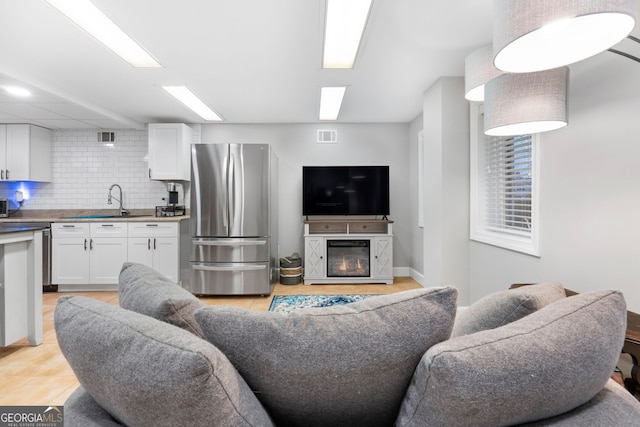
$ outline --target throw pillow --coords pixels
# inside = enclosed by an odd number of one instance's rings
[[[153,269],[141,264],[127,262],[123,264],[119,279],[119,302],[121,307],[143,314],[179,327],[195,334],[199,337],[203,337],[202,331],[193,316],[193,312],[204,305],[199,299],[192,294]]]
[[[485,296],[464,310],[460,310],[455,320],[452,335],[454,337],[469,334],[483,330],[492,329],[502,326],[526,316],[555,301],[565,297],[565,291],[562,285],[556,282],[548,282],[501,291]]]
[[[247,385],[225,356],[211,344],[184,330],[137,313],[90,298],[75,296],[59,298],[55,313],[55,327],[60,348],[81,384],[97,403],[119,422],[125,425],[177,426],[182,425],[265,426],[273,425],[269,417]]]
[[[601,291],[569,297],[555,302],[517,321],[499,328],[450,339],[429,349],[418,366],[409,388],[397,421],[398,427],[433,425],[459,426],[468,425],[471,419],[474,426],[513,425],[553,417],[571,410],[587,402],[602,390],[616,364],[624,341],[626,320],[626,305],[621,293],[614,291]]]
[[[345,305],[299,310],[287,314],[274,312],[257,313],[234,307],[207,306],[196,311],[195,315],[207,338],[228,356],[279,426],[319,426],[342,425],[355,426],[392,425],[417,363],[429,347],[448,338],[454,317],[457,293],[455,287],[413,290],[371,298]]]

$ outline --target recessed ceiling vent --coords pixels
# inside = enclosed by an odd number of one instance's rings
[[[317,133],[317,142],[320,143],[337,143],[337,130],[318,130]]]
[[[110,132],[107,131],[103,132],[98,132],[98,142],[105,143],[114,143],[115,141],[115,132]]]

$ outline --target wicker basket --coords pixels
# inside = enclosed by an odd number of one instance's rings
[[[302,263],[302,261],[298,253],[295,253],[290,256],[281,258],[280,259],[280,267],[283,268],[288,268],[301,267]]]
[[[300,284],[302,280],[302,278],[301,274],[300,274],[292,276],[280,275],[280,283],[284,285],[293,285]]]
[[[301,275],[302,271],[301,272],[302,268],[301,267],[289,268],[285,268],[281,267],[280,270],[280,275],[283,276],[296,276]]]

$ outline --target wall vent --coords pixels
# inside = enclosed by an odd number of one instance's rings
[[[320,143],[337,143],[337,130],[318,130],[317,133],[317,142]]]
[[[103,131],[105,132],[98,132],[98,142],[105,143],[114,143],[115,141],[115,132]]]

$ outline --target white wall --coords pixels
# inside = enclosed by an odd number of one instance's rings
[[[419,196],[418,192],[422,188],[419,184],[419,150],[418,146],[419,140],[419,135],[423,128],[423,115],[421,114],[409,123],[409,135],[410,139],[409,152],[409,181],[408,185],[410,196],[410,221],[409,226],[411,234],[410,259],[410,275],[420,283],[424,283],[424,228],[419,225],[419,205],[418,207]]]
[[[394,221],[394,274],[399,275],[409,275],[409,255],[412,239],[409,213],[410,197],[408,188],[409,174],[409,124],[331,124],[214,124],[202,125],[201,142],[206,143],[270,143],[279,158],[280,173],[279,234],[280,256],[288,255],[294,252],[303,253],[302,178],[302,165],[390,165],[390,219]],[[338,144],[320,144],[316,142],[318,129],[337,129],[338,135]]]
[[[469,263],[469,131],[468,103],[464,98],[464,79],[457,77],[442,77],[425,92],[423,99],[424,157],[424,235],[423,239],[424,255],[424,286],[456,286],[459,291],[458,302],[462,305],[467,304],[470,298],[468,269]]]
[[[541,135],[541,211],[540,258],[524,255],[478,243],[471,243],[470,276],[472,301],[494,291],[501,290],[516,282],[560,281],[568,288],[581,292],[603,289],[617,289],[624,292],[629,310],[640,312],[640,229],[637,225],[640,212],[640,119],[640,64],[609,52],[571,66],[569,117],[569,127]]]

